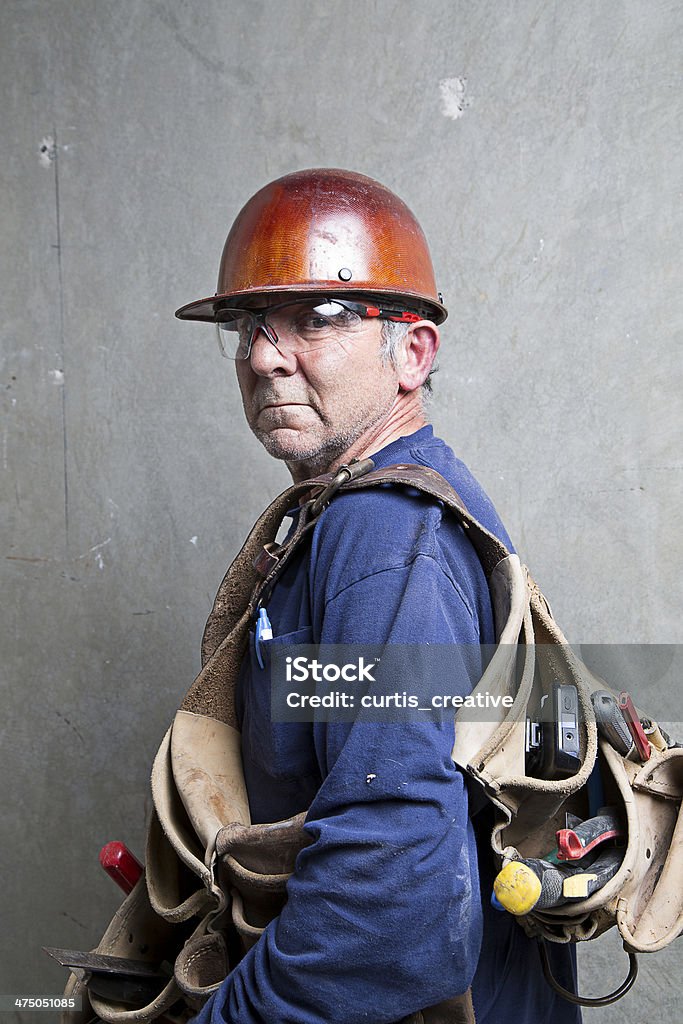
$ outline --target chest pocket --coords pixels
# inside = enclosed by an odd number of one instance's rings
[[[261,644],[262,669],[257,659],[253,629],[249,636],[249,670],[242,678],[242,703],[243,709],[242,732],[243,757],[246,763],[251,760],[263,774],[282,782],[301,782],[305,779],[316,779],[316,787],[320,782],[320,773],[314,748],[312,724],[308,722],[274,722],[271,718],[271,689],[270,680],[271,658],[274,645],[312,644],[312,629],[308,627],[278,636]]]

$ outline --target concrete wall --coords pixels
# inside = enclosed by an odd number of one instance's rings
[[[64,976],[38,951],[41,943],[88,949],[119,901],[96,862],[101,844],[120,837],[142,853],[149,764],[177,702],[197,670],[199,637],[215,589],[254,516],[287,478],[246,433],[230,368],[219,357],[208,328],[173,321],[175,307],[213,291],[218,258],[229,222],[251,192],[277,175],[305,166],[344,166],[381,178],[414,208],[431,242],[440,286],[450,309],[433,407],[433,423],[486,485],[570,638],[582,643],[680,643],[681,371],[681,6],[673,0],[359,2],[287,0],[5,0],[0,9],[2,117],[2,424],[3,766],[1,876],[4,880],[0,991],[59,992]],[[585,1014],[603,1023],[673,1010],[680,965],[672,949],[646,963],[637,990],[614,1009]],[[593,992],[604,991],[623,970],[609,937],[581,950],[582,977]]]

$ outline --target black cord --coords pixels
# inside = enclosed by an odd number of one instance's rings
[[[565,999],[573,1004],[590,1007],[603,1007],[615,1002],[626,994],[634,984],[638,973],[637,955],[624,947],[629,957],[629,972],[626,978],[616,990],[608,995],[600,997],[583,997],[569,991],[559,984],[553,975],[544,938],[538,938],[538,945],[544,977],[550,986]]]

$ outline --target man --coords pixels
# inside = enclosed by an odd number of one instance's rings
[[[244,768],[253,822],[278,821],[304,810],[311,843],[299,856],[284,909],[196,1018],[205,1022],[393,1022],[471,989],[478,1024],[567,1024],[581,1020],[577,1010],[554,993],[541,976],[537,949],[512,918],[490,907],[493,866],[488,852],[487,811],[470,820],[464,779],[452,762],[454,722],[273,722],[262,653],[270,644],[325,643],[491,644],[495,639],[488,589],[478,558],[464,532],[438,503],[396,487],[341,494],[332,501],[278,580],[266,606],[273,640],[253,637],[241,671],[238,698]],[[178,317],[217,322],[224,351],[234,358],[248,426],[272,456],[285,461],[296,482],[370,455],[378,468],[404,462],[432,467],[449,480],[478,521],[512,547],[495,510],[470,473],[427,424],[423,399],[439,345],[439,325],[446,317],[423,234],[413,215],[393,193],[371,179],[341,170],[310,170],[286,176],[264,187],[242,209],[226,241],[216,296],[183,306]],[[553,951],[554,971],[562,983],[573,988],[573,959],[562,948]],[[468,692],[481,675],[482,663],[460,684]]]

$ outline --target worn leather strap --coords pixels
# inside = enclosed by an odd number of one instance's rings
[[[394,485],[413,488],[443,504],[452,512],[468,534],[488,578],[498,562],[510,554],[504,544],[477,521],[469,512],[457,492],[437,471],[424,466],[412,464],[397,464],[381,469],[376,469],[359,479],[345,484],[339,489],[343,492],[357,490],[368,487]]]

